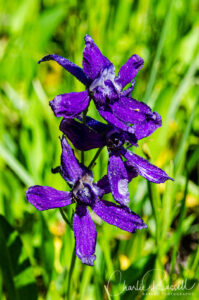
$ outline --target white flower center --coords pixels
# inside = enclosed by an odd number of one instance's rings
[[[109,65],[111,66],[106,67],[100,74],[92,83],[89,88],[89,91],[93,92],[97,87],[100,87],[104,89],[105,93],[109,94],[109,89],[110,89],[106,84],[105,86],[105,81],[110,80],[112,83],[115,89],[119,92],[121,91],[121,87],[115,81],[115,70],[114,65]]]

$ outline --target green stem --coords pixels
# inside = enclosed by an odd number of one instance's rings
[[[170,284],[172,284],[172,279],[175,267],[176,260],[178,248],[179,247],[180,239],[181,238],[183,233],[182,232],[182,226],[184,219],[186,215],[186,198],[188,190],[189,176],[189,174],[187,173],[185,186],[183,199],[182,202],[180,210],[181,214],[180,215],[178,224],[177,229],[175,233],[175,243],[174,245],[172,254],[171,258],[171,262],[170,279]]]
[[[84,151],[81,151],[81,163],[84,164]]]
[[[108,300],[111,300],[110,294],[106,286],[107,285],[104,285],[104,289],[105,289]]]
[[[70,295],[71,297],[70,289],[71,291],[71,281],[74,268],[76,259],[76,257],[75,246],[74,248],[71,261],[70,269],[68,275],[68,279],[67,294],[67,300],[70,300],[71,299]]]
[[[53,174],[60,173],[60,166],[58,166],[54,168],[51,168],[51,171]]]
[[[151,204],[154,214],[156,225],[156,245],[158,249],[159,233],[159,217],[160,213],[159,213],[158,209],[160,206],[159,207],[158,202],[153,192],[153,187],[151,182],[147,181],[148,189],[148,193]]]
[[[96,160],[101,152],[103,148],[104,147],[100,148],[99,148],[93,158],[88,167],[90,170],[92,168]]]
[[[64,212],[63,208],[60,207],[59,210],[61,214],[62,217],[68,226],[72,229],[72,226],[70,222],[67,218]]]

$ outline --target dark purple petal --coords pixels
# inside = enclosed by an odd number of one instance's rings
[[[78,190],[76,194],[75,194],[78,199],[79,200],[86,205],[90,205],[96,201],[97,197],[99,194],[99,190],[97,189],[92,185],[88,183],[84,183],[84,187],[79,189]]]
[[[130,87],[125,90],[121,92],[121,96],[126,97],[131,97],[131,92],[133,91],[135,83],[135,80],[133,80],[132,84],[131,82],[131,87]]]
[[[75,238],[76,255],[79,257],[82,262],[82,263],[93,266],[93,262],[96,258],[95,253],[96,242],[97,234],[95,226],[91,218],[88,210],[86,206],[80,205],[78,205],[75,212],[73,222],[73,226]]]
[[[123,205],[128,205],[129,201],[128,180],[128,175],[123,162],[120,156],[112,155],[110,155],[109,160],[108,167],[108,171],[107,171],[109,182],[113,197],[117,202]]]
[[[138,141],[136,136],[133,132],[133,134],[128,132],[124,132],[124,130],[122,133],[123,137],[125,140],[125,142],[129,142],[131,144],[135,146],[138,146],[137,141]]]
[[[86,125],[90,127],[92,129],[98,133],[107,132],[110,128],[111,127],[106,124],[100,122],[92,118],[87,116],[86,119]]]
[[[108,177],[109,176],[105,175],[97,182],[95,184],[100,190],[99,197],[101,197],[105,194],[111,193],[111,190]],[[138,176],[138,174],[137,170],[134,165],[130,162],[125,161],[124,164],[125,168],[127,172],[128,178],[128,182],[129,182],[134,178]]]
[[[121,121],[126,123],[133,124],[133,126],[134,132],[138,140],[149,135],[162,125],[161,121],[161,117],[155,112],[153,113],[149,106],[132,98],[128,97],[121,97],[118,101],[113,104],[110,104],[111,109],[115,117],[119,119]]]
[[[105,194],[111,193],[111,192],[108,176],[106,175],[104,176],[97,182],[94,184],[99,188],[100,188],[101,191],[99,196],[101,197]]]
[[[136,167],[138,174],[150,181],[156,183],[162,183],[169,179],[174,180],[168,176],[164,171],[157,167],[149,163],[148,161],[128,150],[124,153],[124,157]]]
[[[114,115],[110,108],[98,107],[97,106],[98,111],[103,118],[108,122],[116,127],[117,127],[122,130],[132,133],[134,133],[134,129],[133,128],[128,126]]]
[[[100,134],[93,130],[89,127],[75,120],[69,119],[63,119],[60,125],[60,130],[67,136],[74,146],[76,148],[79,150],[84,151],[96,148],[100,148],[104,146],[106,143],[106,141],[102,134]]]
[[[128,83],[136,77],[138,71],[142,68],[144,64],[144,60],[138,56],[139,55],[133,54],[129,59],[120,69],[118,76],[115,80],[118,84],[120,84],[122,88],[126,86]]]
[[[71,192],[59,191],[51,187],[45,186],[40,186],[36,185],[36,186],[29,187],[29,188],[26,192],[26,194],[27,200],[39,210],[41,211],[55,208],[62,207],[69,205],[72,203],[72,194]]]
[[[120,206],[117,205],[111,202],[101,200],[95,204],[92,208],[93,210],[101,219],[110,224],[118,227],[122,229],[123,230],[134,233],[136,230],[140,229],[147,228],[146,224],[143,221],[138,215],[131,211],[128,207]]]
[[[134,178],[138,176],[138,172],[136,168],[133,163],[129,162],[130,161],[125,161],[124,163],[128,176],[128,182],[129,182]]]
[[[104,56],[102,54],[98,47],[97,47],[92,39],[89,35],[86,35],[85,38],[85,47],[83,53],[83,71],[87,76],[89,78],[92,80],[93,80],[99,75],[100,71],[104,69],[105,67],[110,65],[111,64],[109,60]]]
[[[139,123],[145,121],[146,117],[148,116],[152,116],[153,114],[149,106],[132,98],[128,97],[121,97],[115,103],[111,105],[111,108],[115,116],[116,116],[121,120],[126,123],[129,123],[134,124]]]
[[[125,143],[125,140],[124,133],[120,131],[122,130],[118,130],[118,128],[114,127],[109,130],[109,131],[106,135],[107,145],[108,149],[114,149],[112,150],[120,149],[123,144]]]
[[[84,169],[78,162],[74,155],[73,151],[69,145],[67,141],[63,136],[61,142],[62,147],[61,164],[61,168],[60,166],[61,172],[61,173],[64,179],[71,184],[73,184],[77,182],[78,180],[83,174],[85,170]]]
[[[89,80],[80,67],[71,62],[65,58],[55,54],[51,54],[51,55],[44,56],[38,63],[40,63],[46,61],[54,60],[55,61],[74,76],[85,85],[88,86],[89,82]]]
[[[135,131],[135,134],[138,140],[148,136],[152,134],[156,129],[162,126],[162,120],[160,115],[156,112],[154,112],[152,116],[147,118],[146,119],[145,121],[134,125],[133,127]]]
[[[87,90],[83,92],[76,92],[59,95],[55,97],[51,102],[50,100],[50,105],[56,117],[73,118],[77,116],[79,114],[86,109],[89,104],[90,100],[89,94]]]

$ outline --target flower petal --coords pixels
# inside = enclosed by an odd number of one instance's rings
[[[111,202],[101,200],[95,204],[92,208],[93,210],[101,219],[110,224],[118,227],[122,229],[123,230],[134,233],[138,229],[140,229],[147,228],[146,224],[143,221],[138,215],[131,211],[128,207],[120,206],[117,205]]]
[[[128,205],[129,201],[128,180],[128,175],[123,162],[120,156],[117,156],[113,154],[111,154],[109,158],[108,169],[108,173],[107,171],[110,186],[114,200],[123,205]]]
[[[73,184],[77,182],[80,177],[81,177],[85,170],[84,167],[79,164],[74,154],[65,137],[62,137],[61,144],[62,148],[61,163],[60,170],[61,168],[61,173],[63,177],[69,184]]]
[[[135,80],[133,80],[130,87],[125,90],[124,89],[121,93],[121,96],[126,97],[131,97],[131,92],[133,91],[135,83]]]
[[[150,181],[156,183],[163,183],[167,180],[169,179],[173,180],[172,178],[167,175],[164,171],[157,167],[149,163],[148,161],[128,150],[127,150],[124,156],[129,162],[132,162],[135,167],[140,175]]]
[[[119,84],[120,84],[122,88],[123,88],[136,77],[138,71],[142,68],[144,64],[144,60],[140,57],[138,55],[134,54],[128,60],[120,69],[119,72],[118,77],[116,77],[115,81]]]
[[[128,182],[129,182],[134,178],[138,176],[138,172],[136,168],[133,164],[134,163],[128,162],[130,161],[125,161],[124,163],[128,176]]]
[[[88,116],[86,118],[86,125],[90,127],[90,128],[94,130],[98,133],[107,132],[110,128],[110,126],[106,124],[100,122]]]
[[[162,120],[160,115],[156,112],[154,112],[152,116],[147,118],[146,119],[145,121],[134,125],[133,127],[135,131],[135,134],[138,140],[139,140],[150,135],[158,128],[162,126]]]
[[[92,185],[89,183],[84,183],[84,186],[78,190],[77,191],[73,190],[73,195],[75,191],[76,198],[82,203],[88,206],[95,202],[97,198],[100,193],[98,192],[100,192],[98,188],[92,184]]]
[[[98,47],[97,47],[92,39],[89,35],[86,35],[85,38],[85,47],[83,53],[83,72],[92,80],[93,80],[97,77],[101,70],[103,70],[105,67],[110,65],[111,64],[109,60],[104,56],[102,54]]]
[[[100,190],[99,197],[101,197],[105,194],[111,193],[111,190],[108,177],[109,176],[105,175],[97,182],[95,184]],[[124,164],[125,168],[127,172],[128,178],[128,182],[129,182],[134,178],[138,176],[138,174],[137,170],[133,164],[131,162],[125,161]]]
[[[86,109],[89,104],[90,100],[89,94],[87,90],[86,91],[80,92],[75,92],[59,95],[55,97],[51,102],[50,100],[50,105],[56,117],[73,118],[79,114]]]
[[[111,190],[108,177],[106,174],[105,176],[104,176],[97,182],[95,184],[99,189],[100,187],[101,192],[100,190],[100,195],[98,196],[102,197],[105,194],[111,193]]]
[[[152,116],[153,114],[149,106],[148,107],[145,103],[141,102],[129,97],[120,97],[115,103],[111,105],[111,108],[115,116],[116,116],[121,120],[127,123],[134,123],[132,124],[143,122],[146,118],[146,116]]]
[[[133,126],[134,132],[138,140],[149,135],[162,125],[161,118],[156,112],[152,112],[152,111],[149,106],[142,102],[140,102],[132,98],[128,97],[121,97],[118,101],[113,104],[109,104],[115,117],[119,119],[121,121],[127,123],[133,124]]]
[[[51,54],[51,55],[44,56],[38,63],[40,63],[46,61],[54,60],[55,61],[74,76],[85,85],[88,86],[89,82],[89,80],[80,67],[71,62],[65,58],[55,54]]]
[[[26,192],[26,194],[27,200],[39,210],[41,211],[65,206],[72,204],[72,194],[71,192],[59,191],[51,187],[45,186],[41,186],[38,185],[30,187],[29,188]]]
[[[84,151],[96,148],[100,148],[104,146],[106,143],[106,141],[102,134],[100,134],[93,130],[89,127],[73,119],[63,119],[61,122],[60,126],[60,130],[67,136],[74,146],[76,148],[79,150]]]
[[[128,133],[130,132],[123,131],[122,134],[125,141],[125,142],[129,142],[132,146],[133,145],[137,147],[138,146],[137,141],[138,141],[136,135],[133,133]]]
[[[95,226],[91,218],[88,210],[86,206],[80,205],[78,205],[75,212],[73,220],[73,226],[75,238],[76,255],[81,259],[82,263],[92,266],[94,265],[93,262],[96,258],[95,253],[96,242],[97,234]]]
[[[90,86],[89,85],[89,90],[96,104],[96,105],[103,106],[107,103],[107,98],[110,103],[113,103],[120,95],[121,87],[114,81],[115,77],[115,68],[113,64],[110,64],[110,65],[102,69],[97,77],[92,82]]]
[[[114,115],[110,108],[98,107],[97,106],[98,111],[103,118],[108,122],[116,127],[117,127],[122,130],[132,133],[134,133],[134,129],[133,128],[128,126]]]

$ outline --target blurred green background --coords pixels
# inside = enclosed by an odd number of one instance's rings
[[[151,162],[164,169],[175,181],[160,185],[150,184],[140,177],[133,180],[130,185],[131,209],[140,215],[148,225],[148,229],[140,231],[132,235],[96,219],[98,234],[95,267],[84,266],[77,258],[72,281],[72,293],[74,299],[174,299],[198,299],[199,257],[198,243],[199,167],[199,0],[138,0],[103,0],[99,1],[81,0],[24,0],[6,1],[0,0],[0,253],[0,299],[20,300],[29,299],[64,299],[74,240],[73,234],[63,221],[58,209],[41,213],[28,203],[25,197],[25,191],[31,184],[48,185],[58,189],[66,189],[66,184],[60,176],[51,173],[51,168],[59,165],[61,151],[58,127],[60,120],[54,117],[48,103],[55,95],[66,92],[83,90],[84,86],[55,63],[50,62],[37,65],[37,61],[45,55],[55,53],[63,56],[81,66],[85,33],[90,34],[105,55],[116,65],[116,73],[122,64],[134,53],[139,55],[146,61],[144,67],[137,76],[133,97],[146,102],[163,117],[163,126],[152,135],[139,143],[139,149],[132,149],[144,157],[150,158]],[[107,159],[107,151],[104,149],[94,170],[96,180],[106,173]],[[92,104],[88,114],[99,118]],[[86,153],[87,164],[91,160],[95,151]],[[67,214],[72,215],[72,208],[67,208]],[[112,199],[108,196],[104,199]]]

